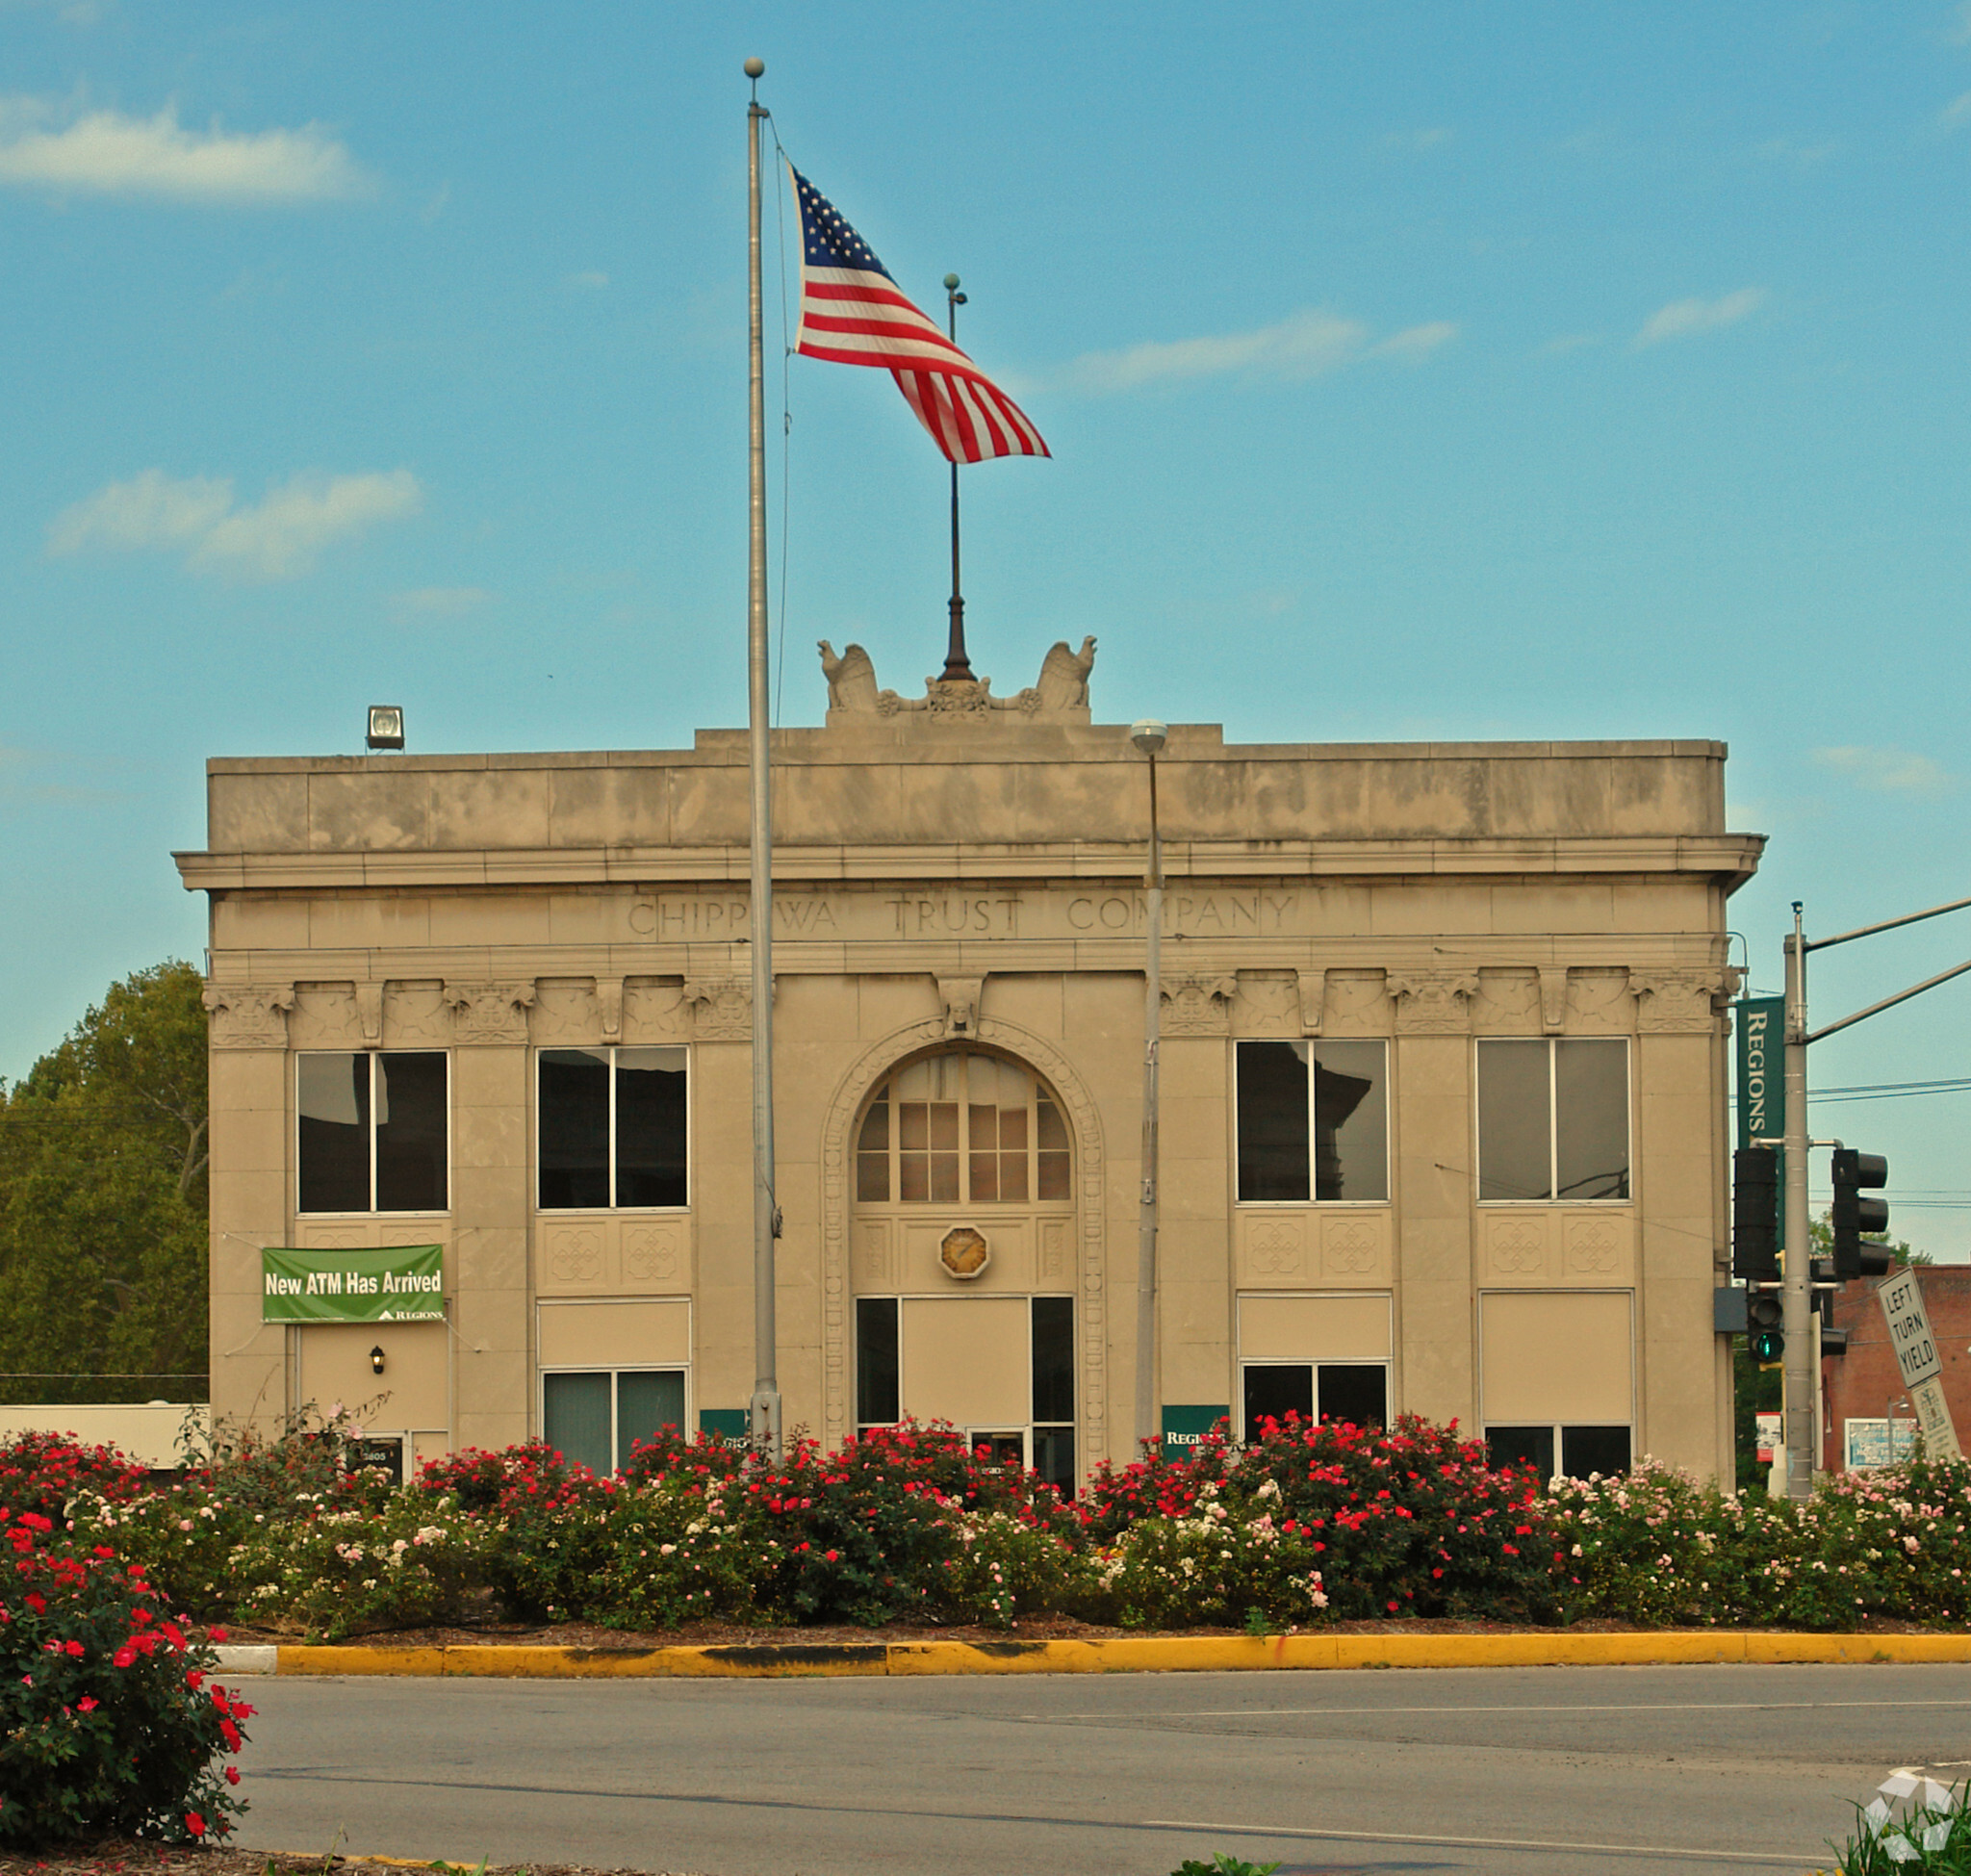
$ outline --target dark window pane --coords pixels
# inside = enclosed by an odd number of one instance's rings
[[[1070,1144],[1064,1122],[1058,1107],[1050,1098],[1043,1094],[1037,1098],[1037,1143],[1042,1151],[1068,1151]]]
[[[1070,1297],[1037,1297],[1032,1299],[1032,1330],[1033,1419],[1037,1422],[1071,1422],[1075,1416],[1074,1299]]]
[[[609,1204],[608,1149],[609,1051],[605,1049],[543,1050],[539,1056],[538,1201],[542,1209],[602,1209]]]
[[[1307,1062],[1304,1044],[1262,1041],[1239,1042],[1237,1049],[1238,1195],[1241,1201],[1303,1201],[1310,1196]]]
[[[298,1132],[298,1209],[302,1212],[368,1212],[371,1204],[370,1178],[370,1055],[360,1053],[303,1053],[296,1058]]]
[[[895,1298],[858,1298],[856,1307],[857,1348],[857,1418],[859,1425],[892,1424],[900,1418],[899,1375],[898,1302]]]
[[[1041,1200],[1065,1200],[1072,1196],[1070,1157],[1069,1153],[1042,1150],[1038,1155],[1037,1197]]]
[[[544,1376],[544,1438],[569,1461],[579,1463],[602,1475],[611,1471],[611,1375],[604,1373],[550,1374]]]
[[[1073,1497],[1076,1488],[1074,1429],[1071,1426],[1037,1426],[1033,1430],[1034,1458],[1033,1468],[1042,1480],[1052,1485],[1064,1497]]]
[[[687,1150],[686,1051],[682,1046],[619,1048],[616,1058],[616,1205],[626,1207],[683,1207],[688,1203]]]
[[[1544,1480],[1553,1473],[1554,1436],[1551,1425],[1512,1426],[1491,1426],[1486,1428],[1486,1445],[1494,1464],[1501,1466],[1518,1463],[1532,1465]]]
[[[616,1470],[627,1465],[635,1442],[652,1438],[663,1426],[684,1431],[684,1375],[678,1372],[624,1372],[616,1376],[617,1401]]]
[[[1313,1044],[1315,1070],[1315,1197],[1323,1200],[1386,1201],[1389,1195],[1387,1135],[1388,1125],[1387,1057],[1385,1044],[1378,1041],[1327,1041]]]
[[[858,1140],[858,1151],[887,1154],[889,1142],[888,1127],[888,1107],[886,1102],[880,1100],[871,1106],[866,1115]]]
[[[442,1052],[383,1053],[376,1057],[375,1098],[376,1208],[382,1212],[445,1210],[448,1203],[448,1116],[447,1057]]]
[[[935,1202],[956,1202],[960,1196],[960,1156],[956,1150],[948,1152],[934,1152],[930,1157],[931,1199]]]
[[[1569,1477],[1585,1479],[1590,1474],[1618,1475],[1628,1472],[1631,1460],[1631,1431],[1627,1426],[1563,1426],[1561,1439],[1562,1472]]]
[[[1318,1369],[1318,1409],[1321,1419],[1344,1421],[1363,1427],[1387,1425],[1387,1368],[1382,1364],[1320,1364]]]
[[[1555,1078],[1557,1196],[1565,1199],[1625,1199],[1628,1195],[1629,1148],[1626,1043],[1611,1040],[1560,1040],[1555,1042]]]
[[[1242,1370],[1244,1397],[1244,1436],[1247,1442],[1259,1441],[1263,1422],[1270,1418],[1284,1426],[1289,1413],[1297,1414],[1304,1423],[1314,1418],[1314,1372],[1311,1364],[1250,1364]]]
[[[859,1201],[885,1202],[889,1197],[889,1108],[886,1101],[879,1100],[868,1110],[858,1138],[857,1196]]]
[[[1477,1043],[1480,1200],[1532,1201],[1551,1198],[1549,1050],[1546,1041],[1488,1041]]]

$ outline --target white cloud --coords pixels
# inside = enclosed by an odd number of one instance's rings
[[[599,290],[609,286],[610,277],[606,272],[597,270],[586,270],[568,274],[564,278],[564,285],[576,289]]]
[[[1971,44],[1971,0],[1960,0],[1955,11],[1955,21],[1945,34],[1947,42],[1961,45]]]
[[[351,198],[372,193],[374,181],[351,157],[345,145],[317,125],[235,134],[183,129],[171,106],[147,120],[106,110],[90,112],[59,128],[47,127],[55,112],[44,100],[17,97],[0,100],[0,183],[53,192],[150,197],[193,203],[246,205]]]
[[[1671,302],[1657,310],[1644,322],[1633,343],[1638,347],[1721,329],[1748,318],[1763,304],[1767,296],[1764,288],[1744,288],[1712,300],[1693,297]]]
[[[57,516],[48,528],[48,553],[64,556],[90,547],[123,551],[184,548],[188,567],[249,578],[281,578],[307,572],[326,546],[358,535],[375,524],[413,516],[422,508],[422,489],[410,470],[336,476],[304,471],[250,507],[235,508],[230,478],[173,478],[153,468],[127,482],[113,483]]]
[[[1098,395],[1128,391],[1148,385],[1233,373],[1291,381],[1311,379],[1370,355],[1421,358],[1455,335],[1456,327],[1441,322],[1417,326],[1374,344],[1368,326],[1321,309],[1304,309],[1279,323],[1244,332],[1168,342],[1147,342],[1115,351],[1084,354],[1069,367],[1064,376],[1068,387]]]
[[[1859,786],[1880,791],[1939,795],[1956,786],[1956,778],[1929,757],[1905,752],[1892,747],[1842,746],[1815,750],[1814,760],[1823,767],[1852,779]]]
[[[1452,140],[1453,132],[1449,126],[1436,125],[1406,131],[1393,131],[1382,139],[1384,148],[1419,153],[1444,145]]]
[[[400,617],[412,615],[458,616],[476,609],[492,601],[495,595],[487,589],[474,586],[428,587],[403,590],[390,596],[389,604],[392,610]]]
[[[1935,126],[1940,132],[1948,134],[1963,128],[1971,122],[1971,91],[1967,91],[1955,99],[1938,114]]]

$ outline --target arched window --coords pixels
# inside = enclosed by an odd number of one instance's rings
[[[1057,1101],[1030,1071],[999,1057],[959,1050],[923,1059],[898,1069],[877,1090],[858,1134],[857,1195],[859,1202],[1005,1203],[1068,1200],[1071,1196],[1071,1155],[1066,1125]]]

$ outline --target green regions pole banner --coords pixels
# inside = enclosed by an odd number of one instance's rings
[[[263,1321],[267,1323],[352,1323],[439,1321],[444,1317],[442,1248],[438,1245],[321,1251],[263,1247]]]
[[[1784,997],[1743,998],[1736,1003],[1737,1028],[1736,1101],[1738,1148],[1749,1148],[1756,1139],[1781,1139],[1785,1130],[1784,1033],[1785,1006]],[[1784,1154],[1776,1146],[1773,1151],[1781,1198],[1778,1208],[1777,1242],[1784,1247]]]

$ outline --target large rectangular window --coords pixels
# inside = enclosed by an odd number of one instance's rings
[[[688,1204],[687,1048],[674,1045],[544,1049],[539,1054],[537,1193],[542,1210],[682,1208]]]
[[[448,1204],[448,1057],[442,1052],[320,1051],[296,1056],[297,1208],[301,1213],[437,1212]]]
[[[1479,1199],[1486,1202],[1554,1202],[1626,1201],[1629,1197],[1629,1110],[1627,1043],[1625,1039],[1554,1039],[1535,1040],[1488,1039],[1477,1041]]]
[[[1267,1420],[1285,1426],[1291,1414],[1302,1421],[1336,1420],[1366,1427],[1385,1426],[1388,1413],[1388,1364],[1380,1362],[1246,1362],[1241,1371],[1244,1440],[1257,1443]]]
[[[1238,1196],[1241,1202],[1345,1201],[1383,1202],[1389,1197],[1387,1046],[1381,1040],[1241,1041],[1237,1045]]]
[[[684,1374],[678,1370],[585,1371],[543,1374],[543,1433],[548,1444],[569,1459],[603,1476],[627,1465],[637,1443],[651,1439],[665,1426],[681,1433],[685,1426]]]

